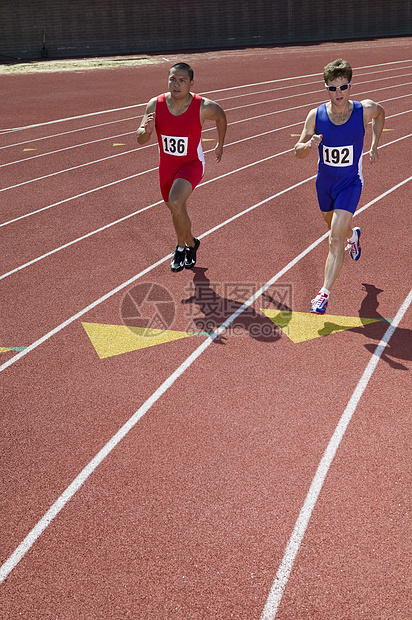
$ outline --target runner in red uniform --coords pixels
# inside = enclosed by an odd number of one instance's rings
[[[170,210],[177,237],[177,244],[171,264],[172,271],[180,271],[184,268],[191,269],[196,263],[196,254],[200,241],[192,235],[191,225],[186,206],[187,199],[200,181],[204,172],[204,158],[201,141],[202,126],[205,120],[215,121],[218,134],[218,142],[215,149],[217,163],[221,160],[227,125],[226,116],[223,110],[217,103],[195,94],[190,91],[193,84],[193,70],[185,63],[178,63],[169,70],[169,92],[153,98],[149,102],[137,134],[138,143],[142,145],[148,142],[154,129],[156,129],[159,147],[159,176],[162,196]]]
[[[202,126],[200,120],[200,110],[202,98],[195,93],[187,110],[181,116],[175,116],[169,111],[166,101],[166,95],[162,94],[157,99],[155,125],[159,146],[160,157],[159,166],[159,174],[161,191],[163,199],[168,202],[169,194],[175,178],[183,178],[190,182],[194,189],[203,176],[205,163],[201,140]]]

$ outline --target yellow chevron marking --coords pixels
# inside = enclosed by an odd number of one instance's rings
[[[99,357],[102,359],[145,348],[155,346],[199,334],[177,331],[145,328],[131,327],[120,325],[97,324],[91,323],[82,323],[83,326]],[[208,334],[200,334],[206,337]]]
[[[319,337],[329,335],[335,332],[352,329],[380,321],[384,319],[352,317],[329,315],[318,315],[310,313],[284,311],[280,311],[273,309],[261,309],[261,311],[295,343],[299,343]]]

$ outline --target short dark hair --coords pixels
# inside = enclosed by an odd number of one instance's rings
[[[341,59],[336,59],[338,60],[333,61],[326,65],[324,71],[323,76],[325,83],[326,83],[340,77],[345,77],[350,83],[352,79],[352,68],[350,64],[346,61]]]
[[[171,69],[175,69],[187,71],[189,75],[190,79],[190,81],[193,81],[194,73],[193,69],[187,63],[183,62],[179,62],[174,65],[170,68],[169,73],[170,74]]]

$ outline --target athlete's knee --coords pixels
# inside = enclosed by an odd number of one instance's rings
[[[186,202],[178,197],[172,197],[167,203],[167,205],[173,215],[179,215],[182,213],[186,212]]]
[[[168,203],[167,201],[167,206],[168,206],[172,213],[182,210],[184,206],[185,202],[177,193],[170,193]]]
[[[344,251],[345,239],[345,235],[341,235],[340,233],[335,232],[331,232],[330,236],[329,237],[329,246],[331,251],[335,254],[339,253],[343,251]]]

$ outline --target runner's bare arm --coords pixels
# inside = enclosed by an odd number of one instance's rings
[[[379,160],[378,147],[379,140],[383,130],[385,121],[385,112],[383,107],[371,100],[363,100],[362,103],[363,107],[364,121],[365,128],[368,123],[372,120],[372,141],[370,151],[370,161],[372,165]]]
[[[148,142],[155,127],[155,115],[157,98],[152,98],[147,105],[145,113],[141,122],[140,126],[136,132],[137,140],[140,145],[142,145]]]
[[[220,105],[206,98],[202,98],[200,113],[200,118],[202,125],[205,120],[215,121],[218,135],[218,141],[215,148],[215,153],[217,162],[220,162],[222,158],[224,142],[227,128],[227,121],[225,112]]]
[[[313,148],[317,148],[322,140],[323,136],[315,134],[316,109],[312,109],[309,113],[306,119],[304,127],[298,142],[295,145],[295,154],[298,159],[302,159],[307,157]]]

